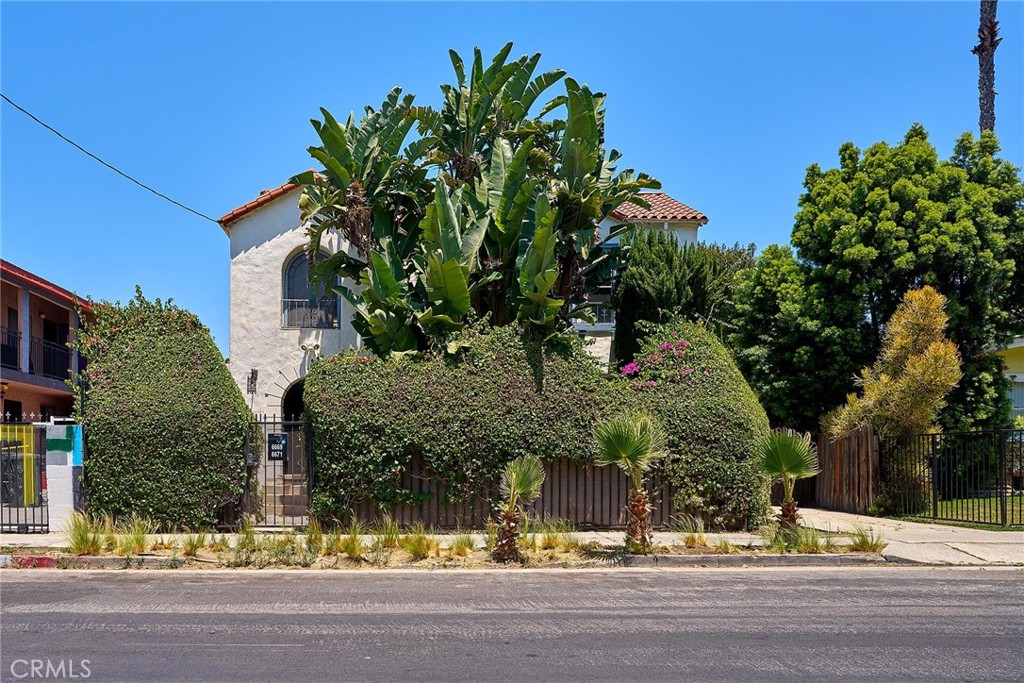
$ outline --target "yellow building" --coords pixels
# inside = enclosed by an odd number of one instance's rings
[[[1013,402],[1014,417],[1024,415],[1024,337],[1018,337],[1004,349],[998,352],[1003,359],[1003,372],[1012,381],[1011,395]]]

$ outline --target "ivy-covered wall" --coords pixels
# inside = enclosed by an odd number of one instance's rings
[[[165,529],[192,529],[212,526],[241,495],[244,482],[243,440],[254,419],[210,334],[195,315],[168,302],[147,301],[138,290],[135,298],[126,304],[92,303],[92,313],[79,333],[76,345],[87,362],[83,381],[83,422],[87,454],[84,467],[86,502],[88,511],[120,517],[134,513],[149,517]]]
[[[766,416],[722,345],[700,326],[684,323],[650,336],[637,363],[623,377],[606,378],[578,341],[552,347],[530,339],[514,326],[464,333],[465,348],[455,357],[439,354],[414,354],[382,360],[343,353],[320,361],[311,368],[305,383],[306,418],[313,425],[316,479],[312,504],[314,515],[325,519],[345,517],[358,502],[369,500],[386,509],[402,502],[415,502],[401,485],[401,473],[410,471],[442,480],[449,495],[465,501],[496,482],[505,463],[522,454],[535,454],[545,458],[567,457],[585,464],[594,454],[593,428],[598,421],[626,410],[646,410],[662,420],[669,434],[669,453],[662,464],[676,488],[676,511],[701,515],[714,526],[739,527],[761,521],[767,511],[767,484],[754,466],[754,442],[768,428]]]

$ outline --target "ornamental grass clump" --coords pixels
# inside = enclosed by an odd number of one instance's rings
[[[627,526],[625,538],[627,552],[648,553],[652,546],[652,535],[650,525],[650,503],[647,495],[645,477],[656,460],[662,456],[665,437],[660,425],[651,416],[644,414],[624,414],[598,425],[595,435],[598,446],[595,463],[600,466],[616,465],[626,473],[629,479],[629,498],[627,506]]]
[[[200,533],[196,534],[189,534],[185,536],[182,545],[182,552],[185,557],[196,557],[199,551],[206,547],[207,538],[206,533]]]
[[[103,547],[103,536],[102,523],[83,513],[77,511],[72,514],[65,527],[63,533],[68,542],[69,553],[76,555],[99,555]]]
[[[528,505],[538,497],[545,478],[544,468],[539,457],[527,455],[515,459],[507,465],[501,479],[501,489],[505,502],[500,513],[500,524],[492,552],[492,558],[497,562],[505,563],[522,562],[522,556],[519,545],[523,515],[522,505]]]

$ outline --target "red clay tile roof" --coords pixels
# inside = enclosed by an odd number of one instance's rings
[[[263,190],[257,198],[246,203],[236,208],[222,216],[218,221],[222,228],[227,232],[227,226],[255,210],[302,186],[288,182],[269,190]]]
[[[85,299],[64,288],[13,264],[5,260],[0,259],[0,274],[8,278],[50,294],[71,304],[78,303],[83,310],[90,310],[90,305]]]
[[[663,192],[644,192],[640,194],[650,205],[650,209],[631,203],[624,203],[611,212],[612,217],[617,220],[646,222],[651,221],[698,221],[702,224],[708,223],[708,218],[698,211],[672,198]]]

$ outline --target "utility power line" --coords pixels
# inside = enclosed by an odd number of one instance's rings
[[[38,124],[51,132],[86,155],[128,180],[161,198],[189,212],[209,221],[217,223],[215,219],[182,203],[171,198],[122,171],[81,146],[10,99],[6,94],[0,93],[3,100]]]

